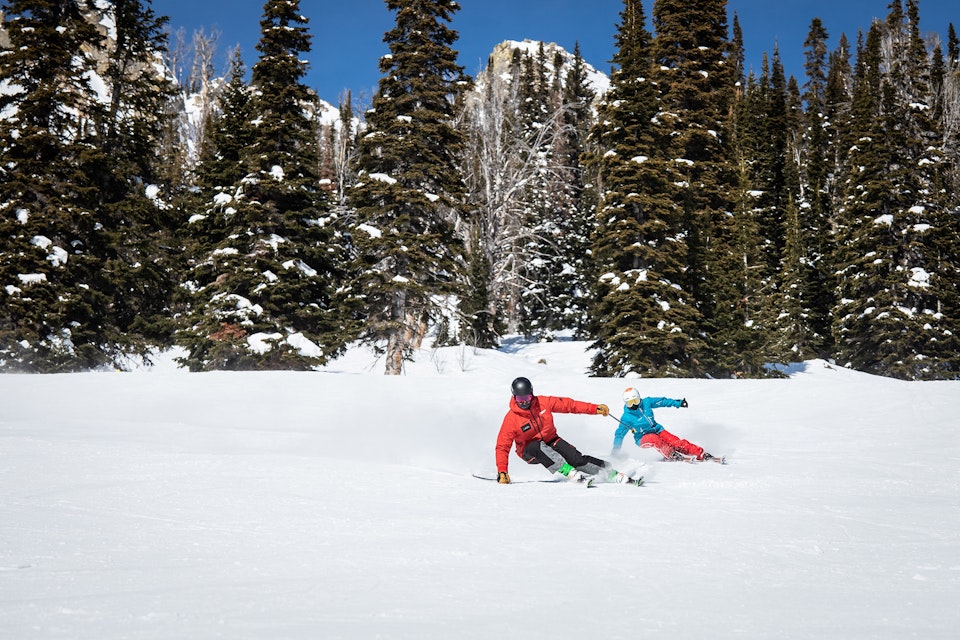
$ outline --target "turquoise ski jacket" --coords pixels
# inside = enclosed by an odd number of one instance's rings
[[[614,436],[613,451],[619,450],[625,437],[628,432],[633,432],[635,441],[638,446],[644,434],[657,433],[663,430],[662,426],[655,421],[653,409],[664,407],[680,407],[683,399],[673,399],[661,397],[644,397],[636,408],[631,409],[624,405],[622,418]]]

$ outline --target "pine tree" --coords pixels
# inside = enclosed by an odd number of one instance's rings
[[[895,376],[909,378],[956,378],[960,356],[957,348],[960,317],[944,313],[944,309],[956,308],[958,251],[956,215],[950,212],[945,187],[949,167],[943,143],[943,130],[937,117],[934,71],[920,27],[918,0],[906,0],[904,21],[899,26],[903,65],[888,64],[889,72],[900,86],[898,110],[904,115],[898,120],[904,132],[904,139],[895,161],[909,168],[899,186],[903,191],[901,212],[897,215],[903,254],[898,265],[900,306],[905,329],[897,335],[901,360],[897,361]]]
[[[830,262],[832,251],[832,215],[827,184],[828,167],[827,124],[825,101],[827,66],[827,31],[819,18],[814,18],[804,45],[806,49],[805,71],[807,79],[802,97],[806,107],[802,124],[801,143],[801,162],[800,241],[803,258],[803,291],[805,311],[809,320],[808,324],[813,333],[806,341],[810,354],[825,357],[831,352],[830,311],[833,305],[832,266]]]
[[[0,92],[0,165],[0,256],[0,279],[5,287],[0,292],[0,358],[6,370],[50,371],[78,369],[104,362],[96,346],[105,338],[100,332],[74,331],[79,326],[89,326],[89,318],[105,307],[104,298],[84,287],[93,267],[86,255],[92,229],[81,225],[92,201],[93,186],[84,178],[78,160],[89,146],[89,134],[75,116],[93,102],[87,74],[93,70],[93,62],[81,52],[81,47],[99,41],[98,35],[82,14],[76,2],[22,0],[5,3],[5,25],[11,46],[0,57],[0,81],[22,90]]]
[[[948,24],[948,39],[947,60],[948,64],[955,65],[960,61],[960,39],[957,35],[953,23]]]
[[[554,144],[563,119],[558,106],[551,98],[544,42],[538,42],[536,55],[523,55],[519,83],[519,108],[516,119],[517,126],[524,140],[531,141],[521,151],[521,162],[531,169],[528,179],[524,182],[518,203],[519,214],[518,227],[523,230],[515,251],[516,272],[514,313],[508,316],[508,326],[529,336],[543,337],[548,333],[542,322],[549,322],[550,292],[545,281],[556,256],[553,242],[559,230],[552,219],[551,210],[555,203],[552,191],[555,165]]]
[[[791,76],[787,82],[785,128],[788,133],[788,142],[786,153],[789,159],[785,167],[785,176],[787,200],[784,204],[784,247],[777,292],[773,305],[781,311],[775,323],[771,357],[781,361],[802,361],[820,355],[822,341],[810,323],[808,292],[805,287],[807,271],[807,260],[801,214],[800,177],[802,166],[797,162],[802,144],[803,123],[806,118],[802,105],[801,92],[795,77]]]
[[[790,347],[784,343],[784,327],[787,319],[782,312],[787,293],[782,290],[781,273],[787,241],[786,234],[790,205],[793,196],[788,183],[788,139],[790,128],[787,107],[787,87],[779,52],[774,50],[772,69],[765,56],[760,79],[750,74],[743,97],[735,104],[734,146],[740,174],[737,209],[734,219],[737,231],[735,246],[742,257],[737,272],[742,292],[743,338],[750,357],[744,359],[743,375],[760,375],[766,362],[785,359]]]
[[[591,220],[582,203],[583,181],[579,159],[584,149],[585,138],[591,119],[591,105],[594,94],[588,84],[583,60],[577,46],[569,68],[561,51],[556,48],[546,102],[551,107],[544,111],[533,130],[548,130],[539,149],[535,149],[539,166],[536,178],[527,189],[530,194],[529,213],[533,232],[529,248],[534,258],[525,264],[525,278],[528,283],[523,292],[522,325],[524,333],[542,340],[552,338],[555,332],[571,329],[581,331],[586,323],[585,293],[587,289],[585,259],[589,244]],[[546,57],[541,52],[537,59],[539,64]],[[546,82],[545,73],[538,72],[541,81]]]
[[[846,173],[847,152],[854,145],[850,136],[851,128],[851,103],[852,69],[850,61],[850,46],[845,34],[841,34],[837,48],[830,55],[824,96],[825,134],[826,138],[828,177],[826,182],[829,194],[829,209],[833,214],[840,205],[842,194],[839,177]]]
[[[684,363],[688,375],[703,371],[720,376],[755,370],[759,336],[744,310],[744,296],[753,293],[744,291],[742,280],[728,275],[742,268],[742,252],[736,243],[737,233],[732,194],[736,191],[738,178],[732,152],[729,121],[735,90],[735,65],[727,64],[728,43],[725,0],[689,4],[680,0],[658,0],[654,2],[653,23],[657,34],[652,46],[653,64],[652,77],[660,92],[660,110],[656,116],[655,141],[665,157],[660,175],[677,207],[687,248],[685,276],[676,284],[689,293],[692,302],[703,319],[698,329],[706,336],[708,348],[696,362]]]
[[[836,258],[839,279],[834,331],[842,364],[862,364],[872,359],[871,351],[879,345],[874,341],[868,345],[864,339],[872,324],[866,316],[876,309],[875,301],[867,290],[867,280],[872,281],[868,288],[873,291],[881,289],[874,267],[881,244],[889,245],[890,235],[881,224],[874,224],[878,213],[886,209],[883,200],[887,187],[884,174],[887,151],[880,118],[881,108],[879,97],[882,88],[881,57],[881,31],[878,23],[874,23],[865,40],[858,48],[853,91],[852,114],[856,145],[851,154],[851,172],[847,179],[848,200],[838,220],[838,236]]]
[[[171,208],[160,199],[160,162],[156,156],[169,122],[166,107],[175,92],[167,72],[157,70],[156,60],[166,46],[166,18],[157,16],[154,11],[138,0],[116,0],[106,8],[113,20],[115,41],[106,43],[104,85],[109,97],[106,109],[95,113],[94,122],[99,150],[108,161],[94,179],[99,183],[99,220],[108,239],[100,258],[99,280],[90,284],[113,294],[108,316],[97,320],[116,328],[116,344],[145,356],[153,346],[171,346],[174,329],[169,319],[170,302],[179,254],[171,250],[175,225]]]
[[[733,20],[729,59],[733,64],[733,79],[737,89],[736,93],[738,98],[741,97],[745,87],[746,76],[745,67],[745,49],[742,28],[737,14],[735,11]]]
[[[197,172],[197,186],[202,189],[228,192],[247,175],[248,169],[244,163],[246,150],[253,144],[253,119],[251,89],[245,80],[245,66],[238,46],[231,56],[227,82],[218,97],[218,108],[211,110],[209,119],[203,130],[207,132],[199,153],[200,161]]]
[[[352,336],[350,319],[341,303],[339,290],[345,253],[317,174],[319,168],[318,133],[308,112],[317,108],[317,98],[302,82],[306,68],[300,54],[309,50],[310,37],[297,0],[267,0],[261,21],[260,57],[252,72],[253,97],[250,108],[257,121],[238,125],[233,135],[249,136],[249,143],[240,153],[239,163],[248,171],[230,190],[214,187],[217,193],[205,214],[191,218],[206,234],[194,249],[196,258],[186,286],[193,294],[186,327],[178,337],[190,353],[182,360],[192,369],[308,369],[338,355]],[[213,140],[224,144],[225,174],[212,169],[210,179],[233,177],[233,157],[238,143],[221,126]],[[236,79],[236,64],[232,89],[227,95],[233,108],[224,115],[237,119],[245,113],[243,91]]]
[[[599,375],[623,375],[630,372],[656,376],[688,375],[700,370],[696,361],[702,347],[699,312],[688,288],[686,274],[688,253],[682,208],[676,204],[667,173],[672,160],[662,140],[654,137],[652,122],[662,114],[656,86],[650,82],[653,66],[650,34],[646,29],[644,12],[640,0],[625,0],[617,35],[611,86],[600,107],[598,122],[591,133],[591,152],[585,158],[588,170],[596,176],[595,192],[600,196],[596,216],[598,226],[592,243],[595,266],[593,321],[594,346],[598,351],[591,368]]]
[[[839,47],[830,54],[828,70],[822,70],[826,33],[821,23],[815,20],[807,41],[812,80],[808,79],[807,110],[803,110],[801,93],[793,77],[788,83],[785,131],[789,137],[786,152],[785,180],[788,199],[783,203],[786,219],[784,251],[776,302],[781,311],[776,325],[777,357],[798,360],[831,356],[824,335],[825,312],[818,310],[817,300],[831,299],[824,288],[829,280],[826,275],[833,267],[832,243],[823,244],[820,234],[810,234],[810,224],[827,225],[827,233],[832,233],[832,227],[814,212],[811,197],[823,211],[833,212],[840,204],[836,175],[841,174],[846,161],[846,151],[852,144],[849,121],[850,105],[849,87],[850,83],[849,50],[845,36],[841,35]],[[823,186],[821,197],[812,197],[811,175],[820,176],[813,180]],[[810,133],[811,122],[820,124],[823,133]]]
[[[6,283],[0,297],[0,356],[4,367],[38,371],[70,371],[108,364],[117,366],[127,352],[144,352],[147,339],[162,339],[163,328],[149,326],[164,309],[166,266],[157,259],[152,233],[163,228],[162,210],[147,199],[143,184],[151,181],[154,149],[166,87],[151,63],[164,38],[158,33],[164,22],[133,1],[107,5],[117,27],[115,42],[96,30],[102,17],[85,4],[72,1],[16,0],[6,3],[6,28],[11,47],[0,58],[0,80],[21,90],[0,94],[0,150],[0,199],[2,203],[0,280]],[[103,98],[91,85],[91,78],[103,79]]]
[[[858,135],[850,163],[849,192],[841,234],[839,303],[835,313],[840,362],[858,369],[908,379],[955,377],[957,364],[955,304],[956,260],[954,252],[956,227],[945,207],[939,182],[944,163],[928,115],[932,99],[929,85],[929,62],[917,28],[919,18],[916,3],[910,0],[905,13],[899,2],[893,2],[886,23],[874,23],[858,61],[854,97],[854,125]]]
[[[464,251],[453,230],[454,213],[461,204],[464,188],[458,169],[458,158],[464,142],[454,125],[454,98],[468,80],[456,62],[457,52],[452,48],[458,33],[446,26],[459,6],[452,0],[387,0],[387,8],[396,12],[396,26],[384,35],[390,53],[379,61],[382,76],[368,116],[369,131],[359,147],[360,182],[351,193],[351,204],[356,208],[360,229],[354,238],[360,257],[356,290],[363,297],[367,314],[362,337],[386,351],[386,374],[400,374],[405,360],[420,343],[430,317],[435,317],[436,297],[457,292]]]
[[[568,187],[570,207],[562,221],[563,258],[558,265],[560,269],[554,272],[558,302],[563,320],[556,328],[573,329],[578,336],[585,336],[589,321],[590,259],[590,242],[595,225],[593,213],[597,204],[585,186],[587,181],[581,159],[587,152],[589,131],[594,119],[593,106],[596,94],[589,84],[584,62],[578,42],[574,48],[572,64],[567,74],[563,90],[563,102],[565,134],[558,154]]]
[[[236,218],[237,206],[234,196],[239,195],[243,179],[248,173],[246,154],[253,142],[253,120],[252,89],[245,80],[245,68],[238,46],[231,55],[226,84],[217,94],[214,106],[210,111],[204,127],[205,132],[198,155],[195,187],[181,193],[176,200],[180,215],[187,223],[180,228],[179,246],[184,246],[187,259],[183,270],[188,273],[187,286],[178,288],[175,294],[176,309],[182,314],[196,304],[204,304],[197,288],[200,284],[221,277],[216,261],[208,259],[219,249],[229,249],[229,237],[239,233],[241,222]],[[189,334],[181,331],[177,336],[182,343]],[[239,328],[234,330],[238,339],[244,337]],[[232,344],[226,343],[224,351],[232,350]],[[215,331],[219,331],[221,326],[217,322]],[[201,345],[206,341],[199,336]]]
[[[498,344],[500,335],[504,329],[497,314],[492,310],[491,295],[489,290],[490,266],[486,253],[483,249],[479,232],[475,231],[471,243],[465,291],[460,300],[459,311],[461,317],[458,335],[460,342],[479,348],[495,348]],[[448,342],[453,342],[454,335],[447,335]]]
[[[741,191],[747,192],[757,217],[759,247],[762,253],[762,265],[757,265],[765,281],[772,282],[780,270],[785,242],[785,208],[791,194],[788,192],[787,177],[789,124],[787,117],[787,86],[779,51],[775,48],[770,66],[764,59],[762,78],[748,84],[746,103],[738,112],[741,118],[739,133],[747,147],[745,160],[749,165],[749,171],[741,180]]]

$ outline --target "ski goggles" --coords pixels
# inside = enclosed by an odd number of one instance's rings
[[[632,408],[639,406],[640,402],[640,400],[634,398],[629,400],[625,403],[627,407]]]
[[[518,405],[523,406],[528,406],[532,403],[533,396],[531,393],[526,395],[519,395],[514,397]]]

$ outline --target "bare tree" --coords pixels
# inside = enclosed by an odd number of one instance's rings
[[[954,60],[948,60],[946,71],[940,91],[940,103],[942,107],[942,142],[944,150],[949,159],[952,176],[952,185],[960,184],[960,63]]]
[[[519,119],[519,74],[504,74],[492,66],[478,80],[476,88],[466,99],[462,116],[468,139],[464,171],[470,201],[475,208],[474,223],[480,246],[491,269],[488,287],[492,305],[501,304],[509,331],[516,332],[520,315],[521,293],[527,283],[523,266],[536,257],[530,252],[538,239],[534,221],[528,219],[528,189],[550,169],[545,160],[545,153],[563,132],[563,107],[556,108],[543,125],[530,128],[521,126]]]
[[[340,117],[332,127],[331,138],[331,156],[335,185],[335,196],[338,205],[345,205],[347,200],[346,191],[352,182],[355,175],[355,163],[357,152],[356,137],[362,125],[359,119],[355,115],[352,93],[348,91],[340,98],[339,109]]]
[[[199,150],[203,147],[205,133],[204,129],[215,106],[222,83],[216,73],[214,64],[220,33],[216,30],[208,32],[202,29],[195,31],[188,45],[184,29],[179,29],[170,35],[165,64],[173,75],[179,89],[170,107],[173,117],[173,124],[165,142],[171,166],[169,171],[174,184],[191,184],[194,170],[199,160]]]

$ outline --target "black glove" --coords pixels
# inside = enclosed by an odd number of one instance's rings
[[[511,482],[508,473],[504,472],[498,472],[498,483],[503,484],[508,484]]]
[[[681,408],[685,408],[689,406],[687,401],[684,397],[684,399],[682,399],[680,406]]]

